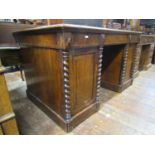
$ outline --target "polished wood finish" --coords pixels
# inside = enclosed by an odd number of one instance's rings
[[[99,94],[102,59],[103,44],[104,36],[102,34],[100,29],[95,29],[87,27],[83,28],[78,26],[68,26],[60,25],[44,28],[38,28],[26,31],[15,33],[16,40],[20,43],[22,55],[23,65],[24,67],[27,85],[27,94],[29,98],[33,101],[41,108],[57,123],[66,131],[70,131],[81,122],[98,110],[99,106]]]
[[[137,66],[139,53],[137,45],[139,43],[140,37],[140,33],[139,33],[132,31],[125,31],[108,29],[104,29],[105,36],[104,45],[106,46],[103,51],[104,56],[103,59],[103,63],[102,82],[102,86],[109,89],[119,92],[123,91],[126,88],[132,84],[133,79],[137,74],[136,69],[137,71]],[[75,24],[79,24],[79,22],[84,25],[93,25],[102,27],[101,20],[92,20],[94,19],[88,20],[82,20],[82,21],[70,19],[71,20],[63,19],[58,20],[54,19],[51,19],[51,24],[65,23],[70,24],[68,23]],[[119,47],[123,47],[120,50]],[[83,42],[83,40],[80,41]]]
[[[5,78],[3,72],[4,74],[5,69],[1,68],[0,69],[0,134],[9,135],[19,134],[15,118],[15,115],[12,108],[10,100],[9,95],[7,88],[6,81],[5,83]]]
[[[104,44],[107,46],[120,45],[124,46],[124,50],[121,50],[121,52],[119,52],[119,48],[116,55],[114,57],[113,52],[113,51],[106,52],[106,46],[104,50],[106,54],[104,54],[105,58],[105,62],[103,65],[104,69],[105,68],[104,65],[108,68],[103,70],[102,81],[102,86],[115,91],[120,92],[122,91],[130,85],[132,84],[132,79],[138,75],[138,66],[140,57],[140,53],[141,47],[137,46],[140,40],[140,33],[136,33],[131,31],[124,31],[112,30],[112,28],[109,32],[106,28],[104,33],[106,33]],[[93,25],[102,27],[103,25],[103,21],[99,20],[92,20],[94,19],[88,20],[83,20],[81,21],[72,19],[66,20],[68,19],[50,19],[50,24],[58,24],[65,23],[70,24],[68,23],[75,24],[79,24],[79,22],[84,25]],[[122,52],[126,53],[125,57],[124,58]],[[125,48],[126,47],[127,52],[124,52]],[[120,73],[118,74],[114,74],[115,72]],[[116,81],[115,82],[112,80],[116,79]],[[149,41],[151,41],[152,37]],[[113,48],[111,47],[111,49],[115,49]],[[109,64],[105,64],[106,62]],[[113,46],[116,47],[117,49],[117,46]],[[109,61],[109,62],[106,61],[110,60]],[[126,64],[128,65],[123,65]]]
[[[139,68],[140,72],[142,70],[148,70],[146,69],[150,68],[153,55],[154,48],[155,42],[155,35],[141,35],[140,44],[141,48],[141,52],[139,64]]]

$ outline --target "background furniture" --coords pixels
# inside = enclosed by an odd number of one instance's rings
[[[26,28],[35,27],[30,25],[20,24],[10,23],[0,22],[0,57],[1,61],[0,70],[0,134],[7,134],[5,135],[12,134],[18,134],[18,129],[16,124],[15,115],[12,108],[11,103],[8,92],[7,87],[5,80],[4,73],[12,72],[20,70],[22,74],[21,62],[20,55],[20,48],[16,42],[14,38],[12,33],[15,31],[20,30],[22,30]],[[22,78],[23,80],[23,75]]]
[[[20,52],[20,47],[6,47],[6,44],[4,47],[0,45],[0,54],[1,66],[10,67],[10,70],[8,71],[19,71],[21,72],[21,76],[24,81],[24,79],[21,65]]]
[[[93,26],[102,27],[103,25],[103,20],[101,19],[32,19],[28,21],[32,22],[32,24],[37,25],[47,25],[62,24],[71,24],[82,25]],[[24,23],[28,20],[23,20],[21,21],[20,19],[20,22]]]
[[[34,27],[33,25],[25,24],[19,24],[8,22],[0,22],[0,48],[1,52],[0,53],[0,57],[2,65],[7,67],[8,66],[12,66],[12,71],[15,71],[20,70],[21,72],[22,78],[23,80],[22,69],[20,55],[20,48],[19,46],[15,40],[13,36],[13,32],[20,30],[22,30],[26,28],[30,28]]]
[[[15,118],[15,115],[13,111],[9,95],[7,88],[6,82],[5,80],[4,73],[10,70],[10,68],[8,68],[0,67],[0,135],[14,135],[19,134]]]
[[[72,24],[81,25],[94,26],[108,28],[118,29],[122,29],[138,31],[140,30],[140,19],[19,19],[15,21],[26,24],[27,23],[35,25],[45,25],[62,24]]]

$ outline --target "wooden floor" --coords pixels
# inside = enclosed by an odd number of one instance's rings
[[[96,135],[96,134],[100,135],[111,134],[109,135],[118,134],[155,134],[155,64],[147,71],[141,72],[134,82],[132,86],[131,86],[120,94],[106,89],[101,88],[101,108],[99,112],[93,115],[73,130],[70,134],[76,134],[81,135],[86,134],[90,135],[91,134]],[[17,121],[21,134],[39,135],[46,134],[67,134],[58,126],[44,113],[31,102],[26,96],[25,91],[26,89],[25,82],[22,82],[19,73],[10,73],[6,75],[8,87],[10,92],[11,98],[15,112],[17,117]]]

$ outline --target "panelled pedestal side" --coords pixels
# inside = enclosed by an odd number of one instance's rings
[[[15,34],[16,39],[20,44],[21,48],[21,52],[27,85],[27,94],[29,98],[43,110],[59,125],[66,131],[69,132],[80,123],[98,110],[99,106],[99,92],[101,80],[102,55],[103,49],[103,45],[104,35],[102,35],[100,31],[90,28],[84,29],[77,27],[59,27],[51,26],[48,28],[44,28],[16,33]]]
[[[4,74],[3,75],[2,71],[0,67],[0,135],[15,135],[19,134],[15,118],[15,115],[12,109],[11,103],[10,100],[9,95],[6,84]]]
[[[155,35],[141,35],[140,43],[141,47],[141,54],[140,58],[139,69],[140,71],[145,70],[146,70],[151,67],[151,63],[154,49],[155,39]]]
[[[121,34],[117,33],[119,34],[107,34],[105,38],[105,46],[103,52],[103,60],[102,79],[102,87],[104,87],[110,89],[114,91],[121,92],[132,84],[134,75],[135,74],[137,59],[137,53],[136,48],[137,50],[137,44],[139,41],[139,33],[131,35],[132,34]]]

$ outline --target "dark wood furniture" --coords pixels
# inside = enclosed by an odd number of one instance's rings
[[[109,32],[105,31],[104,33],[106,33],[105,38],[105,42],[103,62],[102,75],[102,87],[118,92],[121,92],[126,88],[132,84],[134,76],[137,76],[138,72],[134,73],[136,70],[135,66],[136,67],[139,60],[138,59],[138,55],[140,52],[140,48],[138,45],[140,39],[140,35],[141,33],[130,31],[122,31],[109,29]],[[102,22],[106,21],[102,19],[55,19],[49,19],[47,24],[57,24],[62,23],[83,25],[96,26],[101,27],[105,24]],[[110,24],[110,19],[109,22]],[[112,19],[111,22],[112,24]]]
[[[134,76],[137,76],[138,72],[134,73],[136,71],[136,67],[139,60],[138,59],[138,55],[140,52],[140,48],[138,45],[140,38],[140,34],[142,33],[130,31],[123,31],[108,29],[105,30],[110,30],[103,33],[107,34],[105,36],[104,51],[102,74],[102,87],[118,92],[121,92],[126,88],[132,84]],[[55,24],[62,23],[83,25],[96,26],[101,27],[105,24],[104,23],[105,20],[101,19],[82,19],[84,20],[76,19],[49,19],[48,22],[50,24]],[[112,24],[113,20],[106,20],[110,22],[107,22]]]
[[[139,46],[141,46],[141,54],[139,55],[140,59],[139,64],[139,68],[140,72],[142,70],[146,70],[151,67],[151,63],[154,49],[155,41],[155,35],[141,35],[140,40]]]
[[[15,135],[19,134],[18,129],[16,122],[15,115],[13,111],[9,95],[7,88],[7,87],[4,75],[5,72],[8,71],[8,68],[6,68],[0,67],[0,135]]]
[[[78,26],[63,25],[59,25],[36,28],[27,31],[23,31],[15,33],[15,39],[20,43],[23,64],[23,68],[24,67],[27,85],[27,94],[29,98],[41,108],[56,122],[66,131],[71,131],[74,127],[87,118],[92,114],[98,110],[99,106],[99,92],[101,76],[102,55],[103,47],[104,37],[102,29]]]
[[[16,124],[15,115],[13,111],[7,88],[7,86],[5,80],[4,73],[9,72],[20,70],[21,70],[20,65],[21,67],[20,52],[20,48],[15,40],[13,36],[13,32],[18,30],[22,30],[26,28],[31,28],[35,26],[21,24],[9,23],[0,22],[0,53],[1,65],[6,66],[4,67],[0,66],[0,134],[6,135],[13,134],[19,134],[18,129]]]
[[[22,70],[20,55],[20,48],[18,44],[13,36],[13,32],[17,31],[18,30],[22,30],[26,28],[33,28],[34,26],[26,24],[22,24],[10,23],[0,22],[0,55],[0,59],[3,66],[8,67],[12,66],[12,70],[9,71],[18,71],[18,69],[21,73],[21,76],[24,81],[24,78]]]
[[[129,42],[135,46],[138,41],[137,33],[129,31],[114,30],[101,28],[63,24],[59,24],[51,26],[41,27],[14,33],[15,38],[20,43],[23,65],[24,67],[27,85],[27,94],[29,98],[43,110],[58,124],[66,131],[71,131],[74,127],[87,118],[99,109],[99,94],[101,82],[101,77],[104,77],[106,71],[104,69],[104,75],[101,74],[102,66],[102,59],[105,61],[102,57],[103,49],[103,43],[107,46],[112,44],[113,45],[124,44],[117,47],[115,52],[121,52],[113,66],[117,65],[119,71],[113,74],[114,77],[116,73],[120,76],[119,72],[122,65],[123,65],[121,75],[125,73],[125,78],[121,80],[129,79],[130,75],[132,56],[129,56],[129,61],[127,58],[128,49],[134,53],[133,47],[125,44]],[[113,71],[114,69],[109,66],[109,72]],[[127,63],[129,64],[129,68],[127,68]],[[118,39],[115,39],[116,35]]]

